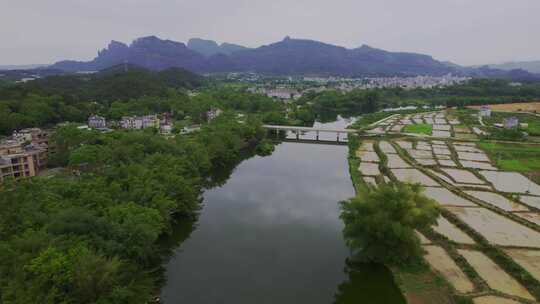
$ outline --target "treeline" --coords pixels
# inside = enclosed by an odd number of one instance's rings
[[[508,80],[496,79],[475,79],[466,83],[443,88],[405,90],[401,88],[392,88],[365,90],[355,90],[346,93],[337,91],[325,91],[318,93],[308,93],[298,100],[298,104],[305,105],[317,116],[324,116],[331,112],[348,115],[357,115],[375,112],[384,108],[390,108],[408,105],[431,105],[436,106],[440,105],[450,107],[526,101],[540,100],[540,82],[523,83],[519,85],[511,84]]]
[[[154,72],[130,66],[120,66],[91,75],[74,75],[52,76],[22,84],[0,87],[0,134],[7,134],[17,129],[28,127],[44,127],[65,121],[76,122],[84,122],[91,113],[100,113],[111,117],[117,118],[123,115],[155,113],[161,111],[170,110],[176,103],[188,100],[185,90],[201,86],[203,82],[202,78],[190,72],[179,69],[172,69],[159,72]]]
[[[80,130],[72,126],[60,128],[54,136],[57,152],[53,161],[67,166],[69,172],[52,178],[36,178],[15,182],[7,181],[0,187],[0,303],[149,303],[155,290],[158,274],[154,271],[162,261],[157,238],[172,232],[172,221],[186,221],[198,213],[201,189],[209,182],[210,171],[238,161],[243,149],[260,141],[265,135],[259,120],[248,117],[245,123],[238,123],[234,117],[224,114],[202,128],[200,132],[170,140],[155,135],[150,131],[115,132],[106,134]]]
[[[0,88],[0,135],[6,135],[14,130],[29,127],[42,127],[51,126],[61,122],[85,122],[89,114],[99,114],[109,119],[117,120],[126,115],[141,115],[166,112],[171,112],[176,120],[188,118],[194,123],[200,123],[205,120],[205,113],[212,108],[240,111],[247,113],[259,113],[267,123],[277,123],[283,121],[286,113],[284,104],[265,96],[250,93],[240,90],[215,86],[201,87],[202,81],[200,77],[183,70],[173,69],[160,72],[153,72],[129,66],[126,73],[122,65],[114,69],[103,71],[95,75],[75,75],[49,77],[23,84]],[[201,92],[195,95],[189,95],[188,90],[197,87]]]

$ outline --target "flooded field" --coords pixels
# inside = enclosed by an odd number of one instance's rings
[[[482,201],[506,211],[529,211],[529,209],[508,199],[505,197],[496,193],[491,192],[479,191],[466,191],[464,192]]]
[[[447,148],[442,148],[435,147],[433,148],[433,152],[436,156],[445,155],[451,155],[451,151]]]
[[[402,159],[399,155],[395,154],[388,154],[387,157],[387,167],[390,168],[411,168],[411,166]]]
[[[379,147],[383,153],[384,152],[386,154],[396,154],[397,152],[395,149],[389,142],[385,141],[381,141],[380,143],[379,141]]]
[[[440,137],[447,138],[451,137],[451,133],[448,131],[441,131],[435,130],[432,132],[432,136],[436,137]]]
[[[472,169],[491,170],[497,170],[497,168],[496,168],[489,163],[484,162],[468,161],[464,160],[460,160],[461,165],[466,168]]]
[[[523,203],[536,208],[540,209],[540,197],[530,196],[521,195],[519,199]]]
[[[453,193],[446,188],[434,187],[425,187],[424,194],[428,197],[435,200],[440,204],[446,206],[454,206],[473,207],[477,207],[478,205],[464,198]]]
[[[459,160],[466,160],[475,161],[486,162],[490,162],[489,158],[485,154],[481,153],[465,152],[463,152],[457,151],[458,156]]]
[[[457,167],[457,164],[452,160],[448,160],[440,159],[440,157],[438,161],[439,165],[440,165],[444,167]]]
[[[406,150],[410,156],[416,159],[421,158],[433,158],[433,155],[431,151],[431,148],[428,149],[430,150],[424,150],[410,149]]]
[[[511,277],[489,258],[479,251],[465,250],[458,250],[459,252],[492,289],[511,295],[517,296],[525,299],[534,300],[534,298],[524,287]]]
[[[430,158],[418,158],[420,159],[415,159],[418,163],[424,166],[433,166],[437,165],[437,163],[434,159]]]
[[[454,148],[456,151],[461,152],[481,153],[483,154],[484,152],[481,150],[477,148],[472,146],[456,145],[455,144]]]
[[[363,175],[373,176],[377,176],[380,175],[379,165],[377,163],[373,163],[364,162],[360,163],[359,169]]]
[[[424,186],[424,194],[458,217],[461,224],[456,226],[446,218],[440,216],[436,225],[432,227],[433,231],[445,237],[436,240],[445,246],[437,245],[423,235],[416,232],[427,253],[425,258],[433,270],[439,273],[459,293],[466,293],[475,304],[505,304],[520,303],[505,297],[517,297],[533,300],[531,293],[536,287],[527,285],[528,290],[513,277],[514,273],[507,273],[498,265],[484,254],[490,250],[489,246],[496,246],[506,251],[522,248],[527,250],[513,252],[511,257],[526,270],[538,278],[540,270],[540,233],[531,227],[540,224],[540,187],[523,175],[515,172],[501,172],[487,155],[475,142],[423,139],[418,140],[418,136],[426,136],[416,134],[414,138],[396,140],[393,147],[390,140],[379,141],[379,147],[386,155],[387,163],[382,165],[387,167],[398,181],[408,183],[417,183]],[[433,136],[454,136],[475,139],[475,134],[452,116],[446,124],[445,113],[403,116],[385,127],[387,131],[393,127],[414,124],[430,124],[433,129]],[[451,258],[447,251],[452,247],[460,252],[476,271],[488,283],[489,288],[482,284],[474,286],[465,274],[465,270]],[[486,239],[490,245],[477,247],[478,243],[471,237],[461,225],[465,225]],[[400,152],[405,151],[403,158],[394,152],[398,146]],[[495,207],[497,212],[491,210],[488,205]],[[473,248],[480,251],[467,250],[463,248]],[[509,192],[512,196],[504,196]]]
[[[424,186],[440,186],[436,181],[416,169],[391,169],[391,171],[396,178],[401,182],[410,183],[418,183]]]
[[[444,172],[448,175],[455,181],[459,183],[480,184],[484,184],[486,183],[477,177],[472,173],[466,170],[458,169],[454,169],[444,168],[440,170],[444,171]]]
[[[438,272],[458,291],[462,293],[466,293],[474,291],[474,286],[465,274],[448,255],[444,250],[444,249],[438,246],[424,246],[424,248],[427,252],[425,259],[431,266],[434,269]]]
[[[366,151],[359,151],[358,150],[357,155],[363,163],[364,162],[378,162],[380,161],[379,157],[376,152]]]
[[[536,184],[524,176],[518,173],[512,172],[483,171],[478,172],[483,176],[490,182],[494,185],[495,189],[502,192],[519,193],[525,193],[529,194],[540,195],[540,186]]]
[[[437,221],[437,225],[433,227],[435,231],[443,235],[449,239],[457,243],[462,244],[468,244],[470,245],[475,244],[474,240],[450,222],[445,218],[441,216]]]
[[[481,208],[445,207],[450,211],[460,218],[465,223],[484,237],[491,243],[502,246],[508,246],[527,247],[540,248],[540,233],[520,224],[487,209]]]

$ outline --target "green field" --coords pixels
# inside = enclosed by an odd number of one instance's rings
[[[528,133],[532,136],[540,136],[540,117],[536,116],[532,114],[522,113],[514,113],[496,112],[492,112],[492,116],[488,118],[484,118],[484,122],[489,125],[492,125],[496,123],[502,123],[504,118],[511,117],[517,117],[520,123],[527,123],[529,127],[521,129]]]
[[[530,174],[537,182],[540,178],[540,145],[515,144],[517,143],[509,144],[492,143],[482,142],[478,145],[490,155],[491,159],[495,161],[497,166],[498,167],[503,170],[520,172],[525,173],[532,173]]]
[[[432,135],[433,126],[429,124],[415,124],[411,125],[408,125],[404,127],[403,132],[408,133],[414,133],[421,134]]]

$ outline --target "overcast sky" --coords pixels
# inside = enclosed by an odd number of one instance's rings
[[[0,0],[0,64],[50,63],[65,59],[88,60],[96,56],[98,49],[105,47],[110,40],[129,42],[135,38],[150,35],[185,42],[193,36],[255,47],[281,40],[288,35],[294,38],[307,38],[352,48],[364,44],[392,51],[403,51],[425,53],[439,60],[449,60],[462,65],[494,63],[516,60],[540,60],[540,0],[292,0],[35,0]]]

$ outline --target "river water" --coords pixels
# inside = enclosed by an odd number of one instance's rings
[[[204,195],[204,204],[197,226],[188,239],[178,247],[166,265],[166,283],[161,292],[162,303],[216,304],[221,303],[249,304],[302,303],[316,304],[341,303],[405,303],[386,268],[375,265],[352,265],[346,262],[349,253],[342,236],[343,223],[339,218],[339,201],[354,196],[354,191],[349,177],[346,146],[293,143],[281,143],[270,157],[253,157],[241,163],[223,186],[206,191]]]

